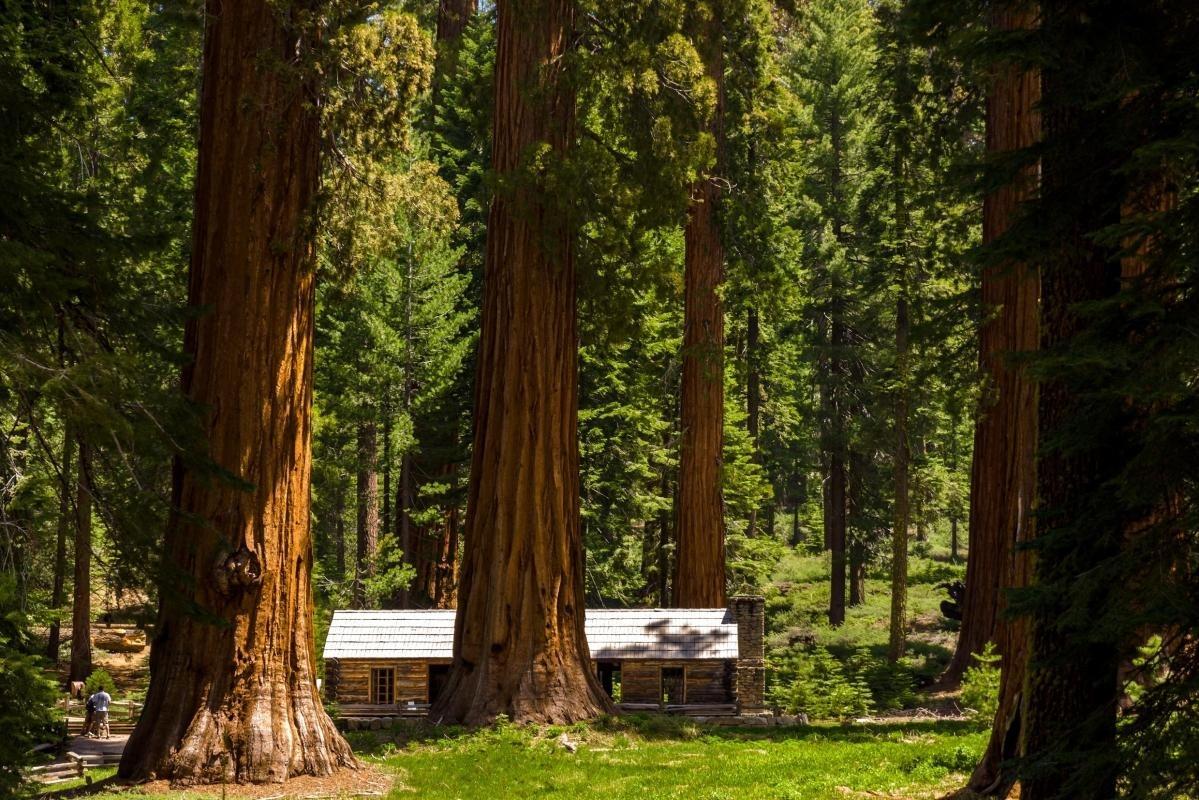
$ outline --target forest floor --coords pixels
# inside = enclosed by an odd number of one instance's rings
[[[703,726],[683,719],[634,716],[575,726],[535,728],[507,724],[472,732],[400,722],[390,731],[350,733],[354,748],[368,764],[390,774],[393,786],[385,796],[391,800],[414,797],[431,800],[558,798],[565,800],[621,800],[625,798],[720,800],[828,800],[832,798],[883,798],[921,800],[943,796],[963,783],[984,743],[985,735],[965,722],[949,720],[806,726],[790,728],[728,728]],[[91,789],[57,790],[52,796],[85,796],[98,800],[206,800],[222,797],[220,788],[165,793],[161,787],[119,789],[103,779],[112,773],[97,771]],[[271,795],[303,798],[313,796],[311,787],[288,785]],[[361,781],[364,794],[378,796],[378,773],[370,773]],[[341,782],[347,798],[359,787],[353,779]],[[228,797],[241,796],[231,787]]]
[[[876,719],[900,719],[921,716],[962,717],[956,693],[941,692],[936,682],[952,656],[956,642],[958,623],[944,617],[939,604],[950,597],[940,584],[965,578],[964,551],[957,560],[950,557],[948,531],[933,531],[927,541],[914,543],[910,554],[907,607],[909,626],[906,655],[894,666],[886,662],[889,633],[890,577],[887,564],[868,570],[863,604],[847,608],[844,623],[836,627],[828,625],[830,554],[796,548],[787,553],[776,566],[766,594],[766,624],[769,691],[783,704],[778,694],[795,675],[787,659],[812,665],[820,654],[828,657],[845,672],[844,676],[827,677],[825,667],[802,679],[825,681],[816,688],[824,692],[841,680],[868,685],[872,702],[869,712],[846,710],[832,717],[870,717]],[[785,710],[810,714],[812,710],[799,707]]]
[[[535,728],[507,724],[472,732],[399,720],[391,730],[352,732],[347,736],[371,771],[340,778],[327,786],[298,782],[261,794],[266,787],[245,795],[230,787],[226,797],[370,797],[478,800],[541,798],[620,800],[627,798],[707,800],[879,798],[914,800],[942,797],[962,786],[986,743],[986,733],[960,712],[955,694],[936,691],[935,682],[953,652],[957,624],[941,616],[939,604],[948,595],[937,584],[963,577],[965,562],[950,560],[947,543],[935,534],[929,542],[915,544],[911,560],[908,605],[911,628],[908,653],[890,679],[876,681],[871,670],[885,663],[890,595],[889,576],[884,568],[869,572],[864,603],[848,610],[843,626],[828,626],[829,555],[792,550],[779,562],[767,593],[768,659],[780,660],[792,654],[808,660],[817,649],[869,679],[873,702],[868,712],[797,727],[733,728],[703,725],[687,719],[634,715],[570,727]],[[162,785],[123,788],[113,785],[112,770],[95,770],[91,787],[62,784],[46,796],[84,796],[98,800],[207,800],[223,797],[220,789],[172,791]]]

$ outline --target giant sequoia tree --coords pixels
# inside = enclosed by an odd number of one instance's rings
[[[484,724],[502,713],[521,721],[563,723],[591,717],[611,707],[592,670],[584,630],[583,561],[579,513],[579,463],[577,433],[577,355],[576,280],[569,206],[556,179],[574,136],[575,99],[564,73],[571,43],[575,11],[572,0],[502,0],[497,7],[497,42],[492,163],[500,183],[489,215],[481,331],[476,378],[474,443],[452,671],[446,689],[429,714],[432,719]]]
[[[1038,222],[1049,245],[1041,270],[1041,357],[1038,393],[1037,513],[1030,616],[1022,735],[1030,765],[1021,776],[1021,797],[1030,800],[1064,797],[1115,798],[1118,757],[1116,753],[1119,650],[1109,633],[1094,624],[1116,587],[1097,578],[1113,567],[1120,554],[1124,509],[1106,497],[1128,454],[1122,430],[1128,407],[1122,398],[1102,384],[1102,372],[1092,366],[1095,333],[1089,307],[1116,296],[1122,286],[1119,250],[1097,234],[1117,223],[1124,194],[1123,177],[1110,167],[1126,158],[1125,143],[1106,123],[1115,113],[1109,95],[1124,62],[1095,47],[1089,3],[1077,2],[1043,7],[1041,24],[1056,56],[1042,71],[1042,133],[1046,141]]]
[[[716,149],[716,174],[706,176],[695,185],[684,234],[685,239],[683,368],[680,407],[681,438],[676,531],[676,551],[672,601],[676,607],[721,607],[725,605],[725,528],[722,480],[724,417],[724,314],[721,290],[726,263],[718,213],[724,133],[723,129],[724,83],[720,3],[700,3],[694,12],[700,17],[697,44],[717,98],[708,129]]]
[[[188,303],[200,312],[187,323],[182,387],[192,401],[205,409],[209,456],[216,471],[177,459],[173,490],[175,508],[166,531],[165,573],[145,711],[129,742],[119,772],[126,778],[160,777],[183,783],[226,781],[271,782],[302,774],[321,775],[354,763],[351,752],[324,711],[316,691],[310,577],[309,503],[314,299],[313,244],[308,224],[319,177],[319,129],[310,75],[303,62],[311,50],[313,17],[300,5],[281,7],[267,1],[214,3],[208,7],[204,52],[199,157]]]
[[[1021,646],[1020,623],[1003,619],[1004,588],[1027,583],[1027,558],[1016,549],[1016,543],[1028,540],[1034,483],[1036,408],[1034,384],[1017,358],[1038,348],[1038,277],[1036,267],[995,256],[983,271],[981,286],[984,319],[979,334],[980,367],[988,382],[976,426],[970,493],[969,551],[963,617],[956,651],[944,677],[954,684],[987,642],[994,641],[1007,666],[1020,662],[1012,648]],[[1022,202],[1036,189],[1036,169],[1026,167],[1012,175],[1020,153],[1033,146],[1039,137],[1040,74],[1010,60],[995,66],[987,95],[986,144],[997,169],[1006,169],[1006,181],[985,196],[983,206],[983,241],[1001,254],[1001,238],[1015,222]],[[1020,1],[996,5],[989,23],[998,36],[1028,30],[1035,26],[1036,6]],[[1021,682],[1014,671],[1013,689]]]
[[[1014,357],[1038,349],[1038,275],[1035,267],[998,258],[982,274],[982,299],[986,316],[980,331],[980,365],[988,381],[986,400],[976,424],[971,483],[969,549],[963,617],[957,648],[945,679],[955,683],[987,642],[994,642],[1002,661],[1000,700],[990,742],[970,782],[979,791],[1000,787],[1000,765],[1015,755],[1019,739],[1019,702],[1023,687],[1027,624],[1021,619],[1004,615],[1006,589],[1028,585],[1029,556],[1017,546],[1030,538],[1032,500],[1035,490],[1036,392],[1031,378]],[[1040,81],[1038,72],[1009,61],[997,65],[988,88],[986,130],[987,151],[998,160],[1032,147],[1040,135],[1039,103]],[[983,242],[995,247],[1016,220],[1021,205],[1035,190],[1036,171],[1026,167],[983,198]],[[1027,31],[1035,25],[1035,7],[1014,3],[995,8],[990,24],[994,32]]]

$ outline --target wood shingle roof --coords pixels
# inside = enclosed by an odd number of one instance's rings
[[[598,660],[659,659],[734,659],[738,657],[737,624],[727,609],[587,609],[585,627],[592,658]],[[448,659],[452,657],[455,610],[388,610],[370,611],[340,610],[335,612],[325,643],[324,658],[369,659]]]

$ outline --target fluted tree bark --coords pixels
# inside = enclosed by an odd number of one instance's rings
[[[312,41],[310,8],[261,0],[207,2],[195,218],[188,304],[198,312],[186,323],[182,390],[204,414],[210,458],[217,468],[241,479],[237,482],[178,458],[174,464],[172,514],[167,525],[159,617],[150,663],[151,680],[144,710],[127,746],[118,773],[126,779],[162,778],[181,784],[224,782],[280,782],[296,775],[327,775],[356,761],[324,711],[316,688],[312,622],[310,496],[315,278],[310,217],[319,177],[319,133],[313,78],[305,63]]]
[[[723,607],[726,603],[725,570],[725,528],[722,486],[724,399],[724,317],[721,288],[724,278],[725,255],[717,209],[720,198],[719,175],[722,165],[724,88],[721,22],[718,9],[711,9],[697,38],[708,76],[715,82],[717,101],[709,127],[716,142],[717,158],[715,172],[694,185],[685,229],[684,322],[683,361],[680,412],[681,437],[676,526],[676,551],[671,603],[677,608]]]
[[[583,558],[579,510],[579,489],[576,280],[569,203],[550,193],[548,175],[572,147],[576,100],[564,73],[576,10],[572,0],[499,0],[497,12],[493,163],[500,185],[489,213],[482,316],[476,378],[474,443],[453,662],[447,686],[429,714],[432,720],[484,725],[502,713],[517,721],[561,723],[587,719],[612,708],[592,669],[584,628]]]
[[[1110,166],[1127,160],[1126,144],[1104,128],[1112,111],[1094,100],[1107,94],[1113,76],[1124,70],[1123,61],[1098,56],[1082,32],[1093,23],[1087,3],[1066,2],[1041,6],[1041,35],[1061,53],[1042,70],[1042,204],[1037,219],[1048,247],[1040,272],[1040,348],[1058,358],[1054,370],[1040,376],[1037,401],[1036,524],[1031,583],[1040,590],[1031,600],[1021,734],[1026,764],[1020,779],[1023,800],[1080,797],[1108,800],[1116,797],[1119,760],[1117,733],[1120,651],[1110,637],[1096,631],[1091,609],[1104,608],[1110,588],[1101,583],[1080,589],[1120,553],[1127,528],[1127,506],[1109,496],[1128,460],[1126,431],[1133,411],[1125,399],[1093,386],[1093,367],[1079,365],[1094,359],[1093,324],[1085,309],[1113,298],[1121,290],[1122,270],[1119,247],[1093,235],[1119,222],[1121,204],[1127,200],[1127,177]],[[1084,433],[1077,430],[1082,420],[1091,423]]]
[[[962,624],[955,653],[943,680],[953,686],[988,642],[993,642],[1003,657],[1023,638],[1021,621],[1003,618],[1005,589],[1028,584],[1027,558],[1015,545],[1029,538],[1035,481],[1036,397],[1034,384],[1017,358],[1038,348],[1038,272],[1035,265],[1002,261],[987,266],[982,273],[981,292],[985,317],[980,332],[980,369],[986,380],[983,403],[975,428],[971,477],[967,572]],[[998,158],[1034,146],[1040,136],[1040,78],[1037,71],[1006,63],[995,68],[988,93],[986,115],[986,144],[988,153]],[[983,244],[999,240],[1015,221],[1021,204],[1036,192],[1037,169],[1028,168],[983,198]],[[997,31],[1023,31],[1036,25],[1036,5],[1019,1],[997,5],[990,23]]]
[[[1007,590],[1027,586],[1030,578],[1029,556],[1018,546],[1032,537],[1031,511],[1036,487],[1037,404],[1035,382],[1012,357],[1039,349],[1039,274],[1035,265],[1000,261],[983,269],[982,302],[986,316],[980,331],[980,367],[987,380],[986,397],[974,431],[974,454],[971,475],[966,592],[957,648],[943,681],[955,685],[987,642],[994,642],[1002,663],[1000,698],[987,749],[970,779],[971,790],[1005,793],[1012,777],[1002,771],[1002,764],[1018,754],[1020,738],[1020,707],[1024,686],[1028,628],[1026,618],[1004,615]],[[1040,74],[1026,67],[1009,63],[996,66],[989,88],[986,111],[986,147],[997,158],[1034,146],[1040,137]],[[1029,167],[983,198],[983,241],[991,244],[1004,235],[1019,216],[1020,204],[1034,196],[1037,182],[1036,167]],[[1030,30],[1037,24],[1037,5],[1020,1],[997,5],[989,24],[998,32]]]

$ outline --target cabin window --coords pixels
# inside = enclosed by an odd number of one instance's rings
[[[428,666],[427,682],[428,690],[428,703],[434,703],[444,689],[448,679],[451,665],[445,664],[432,664]]]
[[[395,701],[395,668],[388,667],[386,668],[371,668],[371,703],[379,705],[392,705]]]
[[[610,698],[617,702],[621,701],[621,667],[620,662],[610,661],[601,661],[596,663],[596,674],[603,688]]]
[[[662,667],[660,673],[661,703],[667,705],[677,705],[685,703],[685,667]]]

